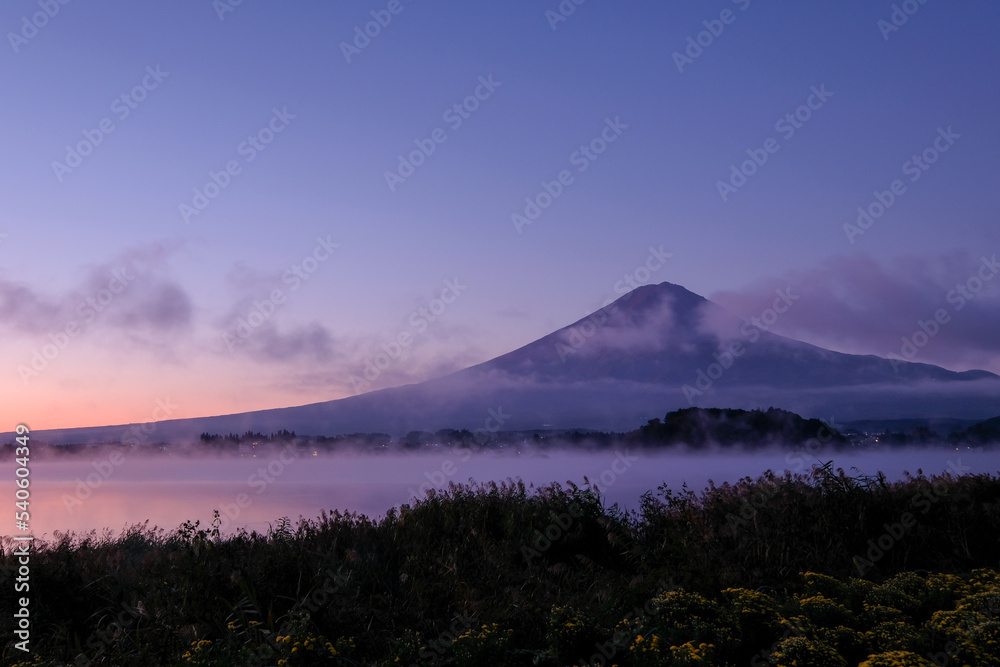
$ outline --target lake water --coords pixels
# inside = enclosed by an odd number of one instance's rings
[[[997,474],[1000,469],[1000,451],[938,449],[934,450],[833,452],[808,458],[787,452],[626,454],[624,450],[589,453],[552,452],[526,455],[484,453],[467,458],[448,452],[433,454],[292,456],[287,452],[240,459],[145,458],[139,455],[31,462],[30,511],[34,535],[51,537],[55,531],[120,530],[127,526],[144,522],[171,530],[187,520],[200,520],[203,526],[211,522],[213,508],[228,514],[227,532],[238,525],[261,531],[281,516],[314,518],[323,510],[349,510],[377,518],[389,508],[408,502],[431,486],[446,486],[448,482],[520,480],[538,486],[570,480],[582,486],[586,477],[599,488],[608,502],[636,509],[641,495],[665,483],[677,490],[684,483],[698,492],[712,479],[717,484],[759,474],[768,469],[803,471],[811,464],[832,460],[849,474],[874,474],[881,470],[891,479],[900,479],[904,470],[936,475],[946,470]],[[14,501],[13,461],[0,484],[0,493]],[[14,533],[11,519],[0,533]]]

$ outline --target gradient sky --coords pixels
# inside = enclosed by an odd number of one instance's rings
[[[916,359],[955,368],[1000,370],[1000,280],[990,282],[959,312],[945,296],[1000,250],[997,190],[1000,4],[984,0],[955,3],[930,0],[889,33],[893,2],[585,2],[552,28],[559,1],[449,4],[418,0],[338,3],[247,0],[225,12],[228,1],[57,3],[25,27],[47,2],[16,0],[0,6],[0,86],[6,91],[0,135],[0,406],[4,423],[47,428],[148,421],[159,401],[170,400],[170,417],[191,417],[301,404],[352,395],[368,360],[405,332],[409,345],[365,389],[418,381],[494,357],[573,322],[619,294],[615,285],[645,263],[652,247],[673,255],[647,282],[673,281],[751,318],[768,306],[775,288],[793,287],[802,297],[775,330],[842,351],[887,354],[941,307],[952,319]],[[907,188],[878,220],[850,242],[844,228],[898,178]],[[511,218],[566,169],[573,179],[532,224],[517,229]],[[724,202],[716,185],[771,138],[778,149]],[[405,181],[390,188],[384,175],[437,131],[446,138]],[[179,209],[232,161],[240,170],[204,209],[187,221]],[[391,4],[400,12],[347,61],[342,44]],[[104,122],[114,127],[71,172],[54,165]],[[809,100],[814,88],[832,93],[791,136],[775,124]],[[237,336],[237,323],[277,289],[283,301],[246,339]],[[951,128],[950,145],[914,182],[903,168]],[[609,121],[620,124],[614,141],[591,161],[573,153],[600,136]],[[677,58],[707,25],[720,33],[679,71]],[[432,322],[418,313],[457,280],[458,294]],[[483,98],[457,128],[446,112],[478,90]],[[258,152],[240,145],[271,123],[282,129]],[[304,282],[288,272],[312,256],[325,257]]]

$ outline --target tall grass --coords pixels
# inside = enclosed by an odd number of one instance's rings
[[[38,546],[31,558],[32,650],[55,664],[171,665],[180,664],[309,664],[474,664],[483,651],[497,653],[492,665],[570,664],[552,623],[579,629],[567,642],[583,650],[612,631],[629,613],[674,587],[717,600],[725,588],[759,589],[789,597],[804,590],[799,573],[809,571],[845,580],[861,576],[877,583],[906,570],[963,573],[1000,563],[1000,478],[987,475],[912,477],[893,483],[881,478],[853,478],[826,468],[806,476],[768,474],[696,493],[663,488],[646,496],[636,513],[606,506],[598,491],[573,485],[529,489],[520,483],[457,485],[376,519],[338,511],[293,523],[283,518],[264,533],[241,531],[225,537],[214,527],[187,523],[172,532],[140,525],[119,534],[68,535]],[[0,609],[14,609],[12,541],[5,539],[0,564],[8,579],[0,589]],[[865,554],[908,511],[916,522],[874,561]],[[618,664],[635,664],[636,651],[623,651]],[[6,646],[3,664],[10,664],[22,654]],[[773,641],[764,631],[754,642]]]

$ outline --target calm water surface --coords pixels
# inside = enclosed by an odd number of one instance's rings
[[[117,464],[104,457],[57,461],[36,461],[31,464],[30,511],[34,535],[51,537],[55,531],[118,530],[142,522],[172,530],[187,520],[200,520],[203,526],[211,522],[213,508],[223,513],[227,531],[239,525],[262,531],[281,516],[316,518],[322,510],[350,511],[378,517],[391,507],[412,501],[415,495],[451,482],[519,480],[537,486],[571,481],[583,486],[587,478],[600,489],[607,502],[635,509],[642,494],[665,483],[677,490],[685,482],[690,489],[702,490],[711,478],[716,484],[756,476],[767,470],[805,470],[807,464],[830,461],[850,474],[874,474],[881,470],[891,479],[900,479],[905,471],[938,474],[946,470],[997,474],[1000,469],[1000,451],[943,450],[844,452],[790,460],[786,451],[740,453],[628,455],[623,450],[592,453],[550,452],[546,454],[518,455],[479,454],[467,459],[447,451],[435,454],[294,456],[275,453],[251,459],[214,459],[120,457]],[[14,500],[12,473],[0,485],[3,496]],[[0,529],[0,533],[11,534],[13,525]]]

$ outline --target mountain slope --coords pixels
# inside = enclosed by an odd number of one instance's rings
[[[466,428],[473,429],[589,428],[627,431],[666,411],[694,406],[748,409],[775,406],[806,416],[837,420],[936,417],[980,419],[995,415],[1000,401],[1000,377],[984,371],[954,372],[928,364],[897,362],[870,355],[843,354],[773,334],[738,319],[717,305],[677,285],[666,283],[638,288],[591,316],[490,361],[433,380],[310,405],[222,416],[162,422],[145,438],[154,441],[196,437],[201,432],[275,431],[286,428],[306,435]],[[53,442],[118,441],[126,426],[56,431],[36,434]]]

